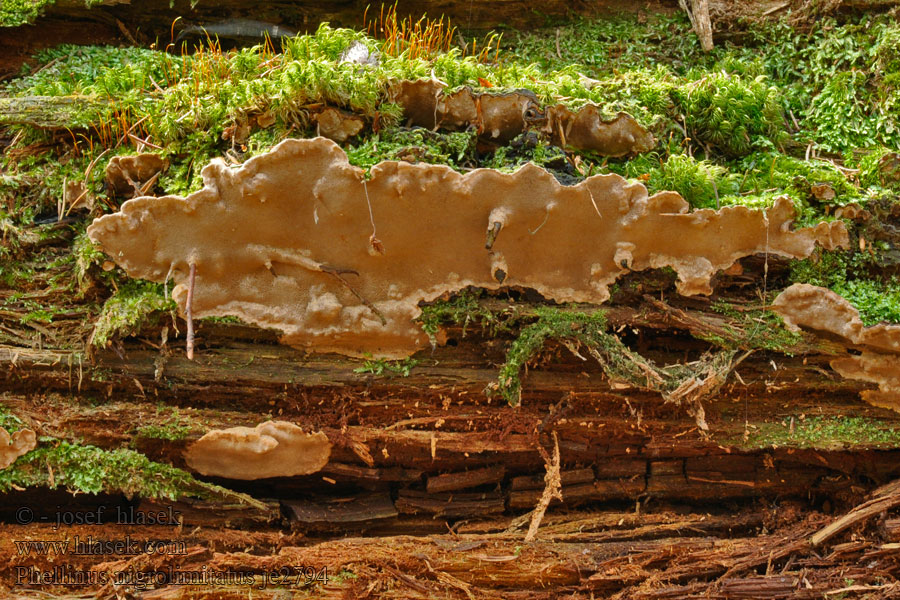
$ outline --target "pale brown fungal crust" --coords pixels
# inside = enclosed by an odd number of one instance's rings
[[[21,456],[33,450],[36,446],[36,435],[34,431],[30,429],[24,429],[17,431],[11,435],[4,429],[0,427],[0,469],[4,469],[10,466]]]
[[[791,230],[794,210],[789,200],[780,199],[765,213],[740,206],[689,212],[687,203],[675,192],[663,192],[649,197],[645,187],[616,175],[596,175],[574,186],[562,186],[548,171],[529,163],[511,175],[483,168],[462,175],[445,166],[387,161],[374,166],[366,180],[361,169],[351,166],[341,148],[327,139],[289,140],[233,169],[218,159],[203,170],[205,188],[187,197],[138,198],[125,203],[120,212],[96,219],[87,232],[129,275],[163,283],[170,271],[177,284],[172,295],[184,312],[190,264],[197,265],[192,310],[194,317],[234,315],[246,321],[284,331],[283,342],[324,352],[391,357],[407,356],[428,344],[428,338],[414,320],[420,315],[419,303],[471,286],[492,289],[508,286],[530,287],[553,301],[602,303],[609,298],[608,286],[626,272],[669,266],[678,273],[678,291],[686,295],[711,293],[710,278],[746,255],[768,253],[797,258],[808,256],[818,242],[827,249],[847,244],[847,233],[842,222],[822,223],[812,228]]]
[[[794,284],[779,295],[773,303],[773,309],[781,315],[788,327],[795,330],[806,329],[828,336],[848,346],[862,351],[861,355],[847,355],[831,361],[831,367],[845,378],[877,384],[880,390],[868,390],[861,393],[862,398],[876,406],[900,411],[900,326],[882,323],[866,327],[860,318],[858,310],[842,297],[829,289],[806,284]]]
[[[317,472],[326,465],[330,457],[331,444],[324,432],[305,433],[295,424],[283,421],[266,421],[254,427],[237,427],[221,430],[212,430],[191,445],[185,453],[185,461],[190,468],[204,475],[243,480],[252,480],[272,477],[304,475]]]

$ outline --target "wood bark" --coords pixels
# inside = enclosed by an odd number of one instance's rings
[[[100,106],[101,102],[94,97],[78,96],[33,96],[29,97],[0,98],[0,125],[28,125],[39,128],[56,129],[81,126],[88,127],[91,123],[85,122],[81,116],[85,111]]]
[[[686,0],[679,0],[679,4],[687,14],[694,30],[698,36],[702,49],[707,52],[711,51],[713,47],[712,26],[709,14],[709,7],[708,0],[690,0],[690,7]]]
[[[712,26],[709,14],[708,0],[692,0],[693,12],[695,24],[695,28],[700,39],[702,49],[707,52],[713,50],[713,39]]]

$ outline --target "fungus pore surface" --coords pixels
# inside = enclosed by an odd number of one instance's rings
[[[266,421],[254,427],[237,427],[221,430],[212,430],[191,445],[186,451],[185,460],[188,466],[201,474],[243,480],[252,480],[272,477],[305,475],[316,472],[326,465],[330,457],[331,444],[324,432],[305,433],[295,424],[283,421]]]
[[[345,153],[329,139],[309,140],[289,140],[233,169],[218,159],[203,169],[205,188],[186,197],[141,197],[123,203],[120,212],[96,219],[87,232],[130,276],[160,282],[175,279],[174,298],[184,312],[191,263],[197,270],[192,304],[193,316],[231,316],[283,331],[285,344],[352,355],[407,356],[427,344],[428,338],[414,320],[420,315],[419,303],[471,286],[492,289],[508,286],[530,288],[555,301],[601,303],[609,298],[608,286],[626,272],[669,266],[678,273],[678,291],[686,295],[711,293],[710,278],[743,256],[766,252],[791,257],[807,257],[818,242],[827,249],[847,244],[847,231],[840,221],[792,231],[794,208],[785,198],[764,213],[741,206],[688,212],[688,204],[674,191],[649,196],[645,187],[616,175],[595,175],[574,186],[562,186],[548,171],[529,163],[510,175],[483,168],[462,175],[445,166],[388,161],[374,166],[368,175],[349,164]]]

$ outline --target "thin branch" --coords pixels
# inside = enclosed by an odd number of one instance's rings
[[[187,330],[186,355],[189,360],[193,360],[194,350],[194,331],[192,315],[192,307],[196,270],[195,264],[191,262],[190,267],[188,290],[185,312],[186,314]]]
[[[545,476],[546,485],[537,506],[532,514],[530,525],[524,540],[526,542],[532,542],[535,538],[544,515],[550,503],[554,498],[562,501],[561,482],[561,463],[557,431],[552,433],[554,444],[554,449],[552,458],[547,455],[543,448],[539,447],[544,458],[547,472]]]

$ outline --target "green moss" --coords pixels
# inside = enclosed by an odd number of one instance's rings
[[[10,260],[8,261],[0,261],[0,279],[9,289],[17,289],[22,287],[34,278],[35,270],[33,264],[27,262]]]
[[[46,6],[54,4],[55,0],[0,0],[0,27],[15,27],[31,23],[35,18],[41,14]]]
[[[56,310],[49,310],[41,309],[32,311],[23,316],[20,320],[21,323],[26,324],[32,322],[41,322],[47,324],[51,323]]]
[[[627,372],[628,368],[620,369],[631,354],[615,336],[606,333],[606,320],[603,312],[599,311],[590,314],[579,312],[570,312],[554,308],[543,307],[536,309],[537,321],[522,329],[507,351],[505,363],[500,369],[497,388],[501,396],[510,404],[514,406],[520,404],[522,383],[519,375],[529,360],[533,359],[548,341],[575,342],[614,356],[616,359],[610,362],[610,371],[620,375]]]
[[[835,190],[835,198],[829,203],[842,204],[861,199],[862,194],[848,179],[846,175],[831,162],[817,159],[805,160],[772,152],[761,152],[750,155],[741,161],[740,166],[743,173],[741,191],[760,190],[771,188],[786,192],[801,200],[810,200],[810,184],[829,184]]]
[[[701,380],[708,382],[708,393],[712,393],[723,383],[732,365],[736,350],[726,349],[716,353],[707,353],[695,361],[659,367],[622,343],[616,335],[606,331],[606,320],[602,312],[587,313],[543,307],[536,310],[537,320],[523,329],[508,349],[505,364],[501,367],[497,384],[488,387],[487,393],[496,391],[513,406],[520,404],[522,384],[520,377],[522,368],[539,353],[547,341],[557,341],[579,356],[584,352],[597,361],[610,381],[641,389],[659,392],[666,401],[684,405],[688,413],[695,418],[701,428],[706,429],[702,400],[706,397],[683,393],[684,384]]]
[[[654,152],[620,165],[615,165],[610,169],[625,176],[639,179],[645,183],[651,193],[666,190],[677,191],[695,208],[716,208],[720,201],[720,196],[728,194],[734,186],[725,179],[727,168],[683,154],[670,155],[665,161],[661,161]]]
[[[711,308],[716,312],[731,318],[731,324],[722,324],[722,329],[727,333],[723,335],[716,333],[698,334],[697,337],[725,349],[742,350],[763,350],[777,352],[791,356],[803,343],[803,336],[799,333],[788,330],[780,316],[771,310],[755,309],[746,306],[738,307],[720,299],[713,302]]]
[[[859,310],[861,318],[866,325],[873,325],[881,322],[900,323],[900,279],[895,277],[886,282],[864,279],[855,279],[834,283],[829,287],[846,299]]]
[[[682,110],[689,135],[716,147],[729,156],[745,156],[755,147],[770,146],[784,139],[784,126],[781,102],[777,88],[770,85],[764,75],[749,79],[736,74],[710,73],[703,77],[675,91],[677,102]]]
[[[15,27],[31,23],[36,18],[42,14],[45,8],[55,3],[57,0],[0,0],[0,27]],[[105,0],[83,0],[85,8],[90,8],[94,6],[102,4]]]
[[[813,98],[808,109],[805,124],[814,134],[820,146],[828,151],[841,151],[850,148],[874,146],[878,140],[877,124],[878,116],[871,113],[871,103],[867,87],[868,75],[864,72],[854,70],[835,74],[823,87],[821,92]]]
[[[878,36],[874,50],[875,59],[878,66],[886,76],[894,74],[900,73],[900,27],[884,27],[879,29]]]
[[[346,581],[351,580],[357,579],[359,576],[348,569],[342,568],[339,572],[335,574],[328,577],[329,583],[334,584],[340,584]]]
[[[199,481],[187,472],[172,466],[154,462],[141,454],[128,449],[105,450],[89,445],[81,445],[50,438],[41,438],[39,447],[21,457],[10,467],[0,472],[0,493],[6,493],[17,488],[37,487],[64,488],[74,492],[91,493],[122,493],[129,497],[176,500],[188,496],[220,500],[224,498],[260,505],[248,497],[211,484]]]
[[[160,180],[165,192],[184,194],[201,187],[200,168],[233,145],[220,137],[226,127],[265,112],[276,118],[270,128],[251,128],[244,157],[261,153],[287,135],[311,135],[307,105],[321,102],[353,110],[379,122],[378,135],[364,135],[349,150],[351,161],[365,168],[382,159],[409,158],[465,169],[476,166],[511,168],[529,159],[541,165],[560,156],[556,150],[539,143],[531,156],[505,149],[482,158],[474,154],[473,133],[437,134],[397,130],[398,107],[387,102],[389,80],[436,76],[452,87],[490,82],[494,91],[531,88],[542,100],[576,106],[593,101],[609,114],[625,109],[651,127],[662,142],[654,168],[639,164],[626,170],[649,176],[650,188],[674,187],[695,206],[737,203],[758,207],[787,192],[800,205],[807,201],[809,184],[825,181],[839,186],[837,203],[865,196],[845,182],[816,173],[796,174],[807,181],[781,181],[778,175],[799,171],[801,161],[773,151],[785,139],[785,125],[799,120],[798,142],[847,149],[849,130],[870,122],[872,131],[852,143],[867,144],[871,138],[891,146],[900,110],[899,86],[891,84],[900,29],[887,18],[856,24],[821,23],[808,37],[796,38],[788,25],[749,25],[751,42],[744,47],[720,45],[710,54],[701,53],[684,15],[650,17],[646,22],[630,19],[577,20],[562,27],[513,37],[502,64],[484,64],[453,50],[426,60],[384,56],[377,67],[337,63],[341,50],[354,40],[375,49],[380,43],[359,32],[322,26],[315,33],[286,40],[283,54],[273,55],[262,46],[226,53],[207,50],[190,55],[176,55],[147,49],[63,46],[40,53],[38,60],[47,67],[4,86],[11,95],[84,95],[117,100],[86,109],[70,124],[105,123],[77,140],[83,154],[64,164],[66,170],[32,169],[11,175],[33,200],[44,194],[43,207],[54,206],[63,178],[76,182],[104,144],[121,139],[123,128],[141,122],[132,133],[161,146],[172,167]],[[833,95],[848,72],[861,92],[853,100],[866,119],[846,118],[847,103]],[[779,155],[773,179],[769,159],[753,155],[754,167],[724,161],[756,151]],[[822,215],[821,207],[805,207],[804,222]],[[94,169],[92,190],[96,187],[106,156]],[[23,145],[44,135],[27,130]]]
[[[73,244],[72,250],[76,280],[80,288],[84,289],[87,282],[88,274],[91,268],[102,263],[106,259],[106,255],[90,239],[84,231],[75,237]]]
[[[514,40],[514,46],[506,55],[513,54],[522,60],[537,63],[543,70],[563,69],[574,63],[592,75],[615,71],[623,72],[643,67],[648,63],[660,63],[682,68],[689,64],[702,64],[709,61],[709,57],[703,53],[686,17],[682,12],[670,15],[654,14],[643,22],[632,16],[619,18],[590,19],[578,18],[557,28],[519,34]]]
[[[884,187],[892,189],[900,189],[900,173],[894,174],[896,178],[886,177],[886,173],[882,172],[882,159],[892,151],[884,146],[878,146],[864,153],[857,159],[848,161],[849,165],[859,169],[859,179],[861,186],[870,187]]]
[[[843,152],[858,147],[865,147],[878,144],[895,147],[900,143],[900,96],[896,88],[896,55],[900,29],[895,20],[881,19],[861,19],[859,23],[843,26],[840,37],[825,29],[835,25],[831,22],[822,24],[823,31],[809,52],[812,69],[810,78],[818,92],[807,105],[804,125],[810,136],[826,149]]]
[[[690,135],[734,157],[746,154],[754,145],[760,148],[783,142],[786,122],[800,124],[799,138],[841,152],[875,142],[895,148],[900,127],[900,58],[900,27],[893,18],[865,15],[841,24],[826,18],[801,36],[784,20],[745,24],[749,39],[739,47],[721,44],[708,54],[701,54],[683,14],[672,17],[652,16],[643,23],[633,18],[576,21],[565,27],[522,35],[512,51],[525,61],[533,61],[546,71],[576,64],[576,69],[598,80],[596,87],[647,122],[655,122],[663,115],[668,122],[686,120]],[[643,92],[651,88],[657,88],[656,100]],[[655,73],[646,69],[648,58],[655,67]]]
[[[163,285],[139,280],[131,280],[122,284],[118,291],[105,302],[95,324],[90,343],[97,347],[104,347],[114,336],[125,336],[135,333],[155,315],[161,311],[174,310],[174,300],[164,298]]]
[[[410,358],[406,358],[401,360],[391,361],[383,359],[371,359],[365,360],[362,366],[354,369],[354,373],[375,375],[382,376],[396,375],[397,376],[408,377],[412,369],[419,364],[418,360]]]
[[[780,423],[771,423],[764,425],[753,431],[745,441],[741,441],[737,444],[747,448],[785,447],[812,448],[859,447],[894,447],[900,444],[900,430],[893,423],[860,417],[815,417],[807,418],[802,417],[793,420],[793,431],[791,431],[791,419],[786,419]]]
[[[497,169],[506,172],[513,172],[526,163],[530,162],[540,166],[550,168],[548,163],[565,164],[566,155],[563,150],[555,146],[550,145],[549,142],[532,134],[515,141],[515,145],[505,146],[498,148],[491,158],[483,164],[484,167]]]
[[[9,434],[23,428],[24,424],[22,420],[17,417],[16,415],[12,414],[6,406],[0,404],[0,428],[5,429]]]
[[[422,306],[419,319],[424,330],[434,342],[440,325],[449,323],[462,325],[462,335],[465,336],[467,328],[471,323],[476,323],[487,331],[487,335],[494,336],[499,332],[507,329],[516,317],[513,309],[499,312],[495,312],[482,306],[480,300],[484,294],[483,290],[473,289],[465,289],[445,300],[438,300],[430,304]]]
[[[433,132],[424,128],[404,129],[391,127],[367,138],[347,148],[348,159],[351,164],[366,169],[384,160],[404,160],[410,162],[419,162],[448,165],[459,171],[477,162],[475,158],[475,147],[476,135],[475,131],[455,132]]]
[[[191,434],[192,428],[189,420],[183,417],[177,407],[171,407],[168,411],[168,417],[159,423],[144,425],[138,428],[136,432],[139,437],[163,440],[168,441],[179,441],[185,439]],[[162,417],[166,409],[160,405],[157,410],[157,417]]]

